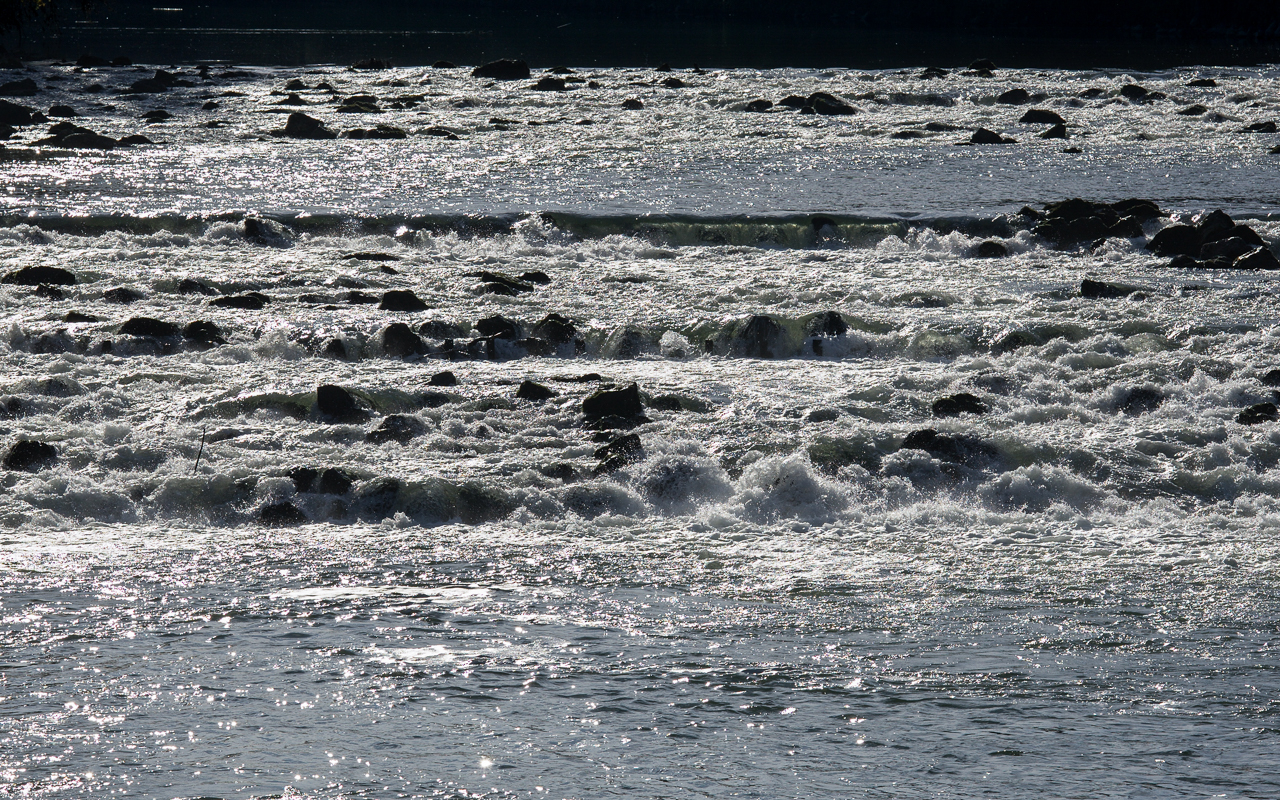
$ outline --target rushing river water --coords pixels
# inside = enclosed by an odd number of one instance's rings
[[[1261,268],[1280,238],[1276,70],[951,72],[579,70],[558,92],[472,77],[469,69],[178,69],[153,93],[119,93],[155,70],[38,65],[0,80],[34,80],[38,95],[10,99],[37,110],[70,105],[74,124],[114,139],[141,133],[153,143],[85,150],[42,123],[19,127],[5,144],[0,249],[0,448],[0,797],[1025,797],[1274,797],[1280,794],[1280,603],[1276,537],[1280,527],[1280,334],[1275,271]],[[1198,237],[1189,262],[1146,247],[1176,225]],[[343,138],[280,137],[292,112],[303,112]],[[978,127],[1015,142],[968,145]]]

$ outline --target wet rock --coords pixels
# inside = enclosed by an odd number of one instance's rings
[[[1254,425],[1269,422],[1273,422],[1280,418],[1280,410],[1275,403],[1266,402],[1253,405],[1241,411],[1237,417],[1237,422],[1247,425]]]
[[[1081,297],[1088,299],[1118,299],[1127,297],[1141,290],[1137,287],[1123,284],[1098,281],[1086,278],[1082,281],[1080,289]]]
[[[144,299],[144,295],[138,291],[124,287],[118,287],[104,291],[103,301],[120,304],[130,304]]]
[[[625,110],[643,110],[644,106],[643,102],[636,98],[627,98],[622,102],[621,107]]]
[[[180,330],[177,324],[148,317],[133,317],[122,324],[119,331],[123,335],[158,338],[175,337],[179,335]]]
[[[939,459],[971,467],[985,466],[998,457],[998,450],[991,444],[971,436],[939,434],[935,429],[923,429],[912,432],[903,440],[902,449],[920,449]]]
[[[1193,104],[1177,111],[1176,114],[1183,116],[1200,116],[1208,112],[1209,109],[1205,106],[1200,104]]]
[[[10,97],[35,96],[40,90],[34,80],[27,78],[14,81],[11,81],[0,84],[0,96]]]
[[[817,424],[818,423],[832,422],[838,419],[840,415],[840,410],[833,408],[821,408],[810,410],[805,418],[806,422]]]
[[[1207,242],[1201,247],[1197,257],[1201,260],[1221,260],[1232,262],[1256,249],[1255,244],[1234,236]]]
[[[596,391],[582,401],[582,411],[586,417],[612,417],[633,418],[644,417],[644,406],[641,399],[638,384],[633,383],[623,389],[604,389]]]
[[[466,336],[466,330],[461,326],[452,322],[440,320],[430,320],[421,324],[418,329],[418,334],[426,338],[437,340],[458,339]]]
[[[1262,384],[1269,387],[1280,387],[1280,369],[1272,369],[1265,374],[1261,379]]]
[[[210,295],[217,294],[217,290],[201,281],[196,279],[188,278],[184,278],[176,285],[176,291],[180,294],[193,294]]]
[[[297,139],[335,139],[337,135],[334,131],[328,129],[322,121],[300,112],[295,112],[290,114],[283,129],[278,131],[273,131],[273,135]]]
[[[563,92],[567,90],[566,82],[564,78],[547,76],[540,78],[530,89],[537,91],[546,91]]]
[[[1212,88],[1218,86],[1216,80],[1208,78],[1201,78],[1190,81],[1186,84],[1188,87],[1199,88]]]
[[[75,118],[81,116],[72,107],[60,104],[51,106],[47,112],[47,116],[53,118]]]
[[[345,260],[351,260],[367,262],[397,262],[403,260],[398,256],[386,253],[365,251],[363,252],[354,252],[345,254],[341,257]]]
[[[353,508],[359,518],[366,520],[381,520],[391,515],[394,509],[403,484],[399,479],[388,477],[382,477],[371,480],[358,488],[353,499]]]
[[[1194,226],[1201,232],[1204,241],[1211,241],[1226,236],[1235,228],[1236,224],[1229,215],[1219,209],[1208,214]]]
[[[825,338],[843,336],[848,332],[849,327],[842,315],[834,311],[827,311],[819,313],[807,322],[804,329],[806,336]]]
[[[183,328],[182,335],[184,339],[201,345],[212,346],[226,343],[221,330],[217,325],[208,321],[199,320],[191,322]]]
[[[743,109],[744,111],[752,113],[765,113],[772,109],[774,105],[772,101],[765,99],[757,99],[747,103]]]
[[[415,438],[426,434],[428,430],[426,424],[416,417],[408,415],[394,414],[384,418],[380,427],[366,435],[365,441],[374,444],[383,444],[389,442],[395,442],[403,445]]]
[[[502,339],[520,339],[520,324],[501,315],[496,315],[478,320],[473,326],[483,337],[494,337]]]
[[[923,80],[944,78],[951,74],[947,70],[937,67],[931,66],[925,68],[918,76],[918,78]]]
[[[216,307],[246,310],[261,310],[271,300],[267,296],[257,292],[250,292],[240,295],[219,297],[210,301],[209,305]]]
[[[643,447],[640,435],[632,433],[620,436],[594,451],[594,456],[598,459],[607,460],[615,457],[622,456],[630,460],[637,460],[642,456]]]
[[[457,68],[457,65],[452,62],[445,60],[438,60],[431,65],[433,69],[452,69]]]
[[[754,315],[737,326],[732,338],[731,347],[735,354],[749,358],[775,359],[785,357],[785,332],[779,323],[767,315]]]
[[[708,402],[699,398],[678,394],[666,394],[653,397],[649,400],[648,407],[659,411],[676,412],[708,413],[714,407]]]
[[[542,402],[557,396],[556,392],[545,386],[529,380],[525,380],[520,385],[516,393],[516,398],[526,400],[537,402]]]
[[[1029,346],[1037,346],[1042,343],[1039,338],[1026,331],[1011,331],[1003,336],[991,346],[991,354],[999,356]]]
[[[803,96],[794,95],[790,95],[780,100],[778,105],[795,109],[800,109],[809,105],[808,98]]]
[[[1031,101],[1031,96],[1025,89],[1019,88],[1015,88],[1006,91],[996,97],[996,103],[1008,105],[1025,105]]]
[[[934,416],[939,418],[954,417],[964,414],[982,415],[987,413],[989,409],[978,397],[969,393],[959,393],[951,396],[941,397],[932,404],[932,411]]]
[[[969,140],[970,144],[1006,144],[1017,143],[1014,139],[1002,136],[996,132],[980,127],[973,134]]]
[[[1231,264],[1232,269],[1243,270],[1275,270],[1280,269],[1280,261],[1267,247],[1260,247],[1239,257]]]
[[[76,311],[69,311],[64,316],[62,321],[69,323],[92,323],[100,321],[97,317]]]
[[[277,527],[305,524],[309,520],[304,513],[291,503],[286,501],[282,501],[264,506],[259,512],[258,522],[263,525]]]
[[[977,59],[968,65],[968,69],[973,70],[982,70],[990,72],[995,70],[997,68],[994,62],[989,59]]]
[[[543,285],[550,285],[551,279],[544,271],[537,270],[522,272],[518,280],[528,283]]]
[[[402,358],[420,354],[425,352],[426,348],[420,337],[416,334],[405,323],[392,323],[381,331],[380,338],[382,351],[385,355],[396,358]]]
[[[1038,134],[1038,138],[1047,140],[1056,139],[1060,139],[1064,140],[1068,138],[1066,126],[1062,124],[1057,124]]]
[[[1110,204],[1110,208],[1122,217],[1132,217],[1141,222],[1146,222],[1166,215],[1154,201],[1132,198],[1123,200]]]
[[[56,286],[51,286],[46,284],[42,284],[35,289],[34,295],[39,298],[57,301],[65,300],[65,294]]]
[[[117,141],[117,145],[122,146],[131,146],[153,144],[155,143],[147,137],[139,134],[134,134],[123,137]]]
[[[1045,109],[1030,109],[1023,114],[1019,121],[1020,123],[1029,124],[1065,125],[1065,121],[1058,113]]]
[[[572,341],[577,334],[576,326],[571,320],[557,313],[550,313],[533,326],[532,333],[537,337],[544,339],[554,345],[560,345]]]
[[[807,106],[813,108],[816,113],[823,115],[852,115],[858,113],[858,109],[836,96],[823,92],[816,92],[807,97]]]
[[[476,67],[471,73],[473,77],[504,81],[513,80],[523,80],[531,78],[530,71],[526,62],[522,60],[502,59]]]
[[[33,124],[33,109],[5,100],[0,100],[0,125],[19,127]]]
[[[687,88],[688,84],[681,79],[676,77],[672,77],[662,80],[660,84],[666,88],[673,89]]]
[[[350,489],[354,482],[353,476],[343,470],[335,468],[327,468],[319,475],[319,480],[315,487],[316,491],[321,494],[336,495],[345,495]]]
[[[1166,397],[1159,391],[1149,387],[1134,387],[1124,391],[1117,400],[1117,410],[1128,416],[1136,416],[1156,410],[1164,403]]]
[[[372,129],[354,129],[346,131],[340,134],[340,138],[355,140],[393,140],[406,139],[408,135],[406,131],[400,128],[383,124],[378,124]]]
[[[368,71],[383,70],[390,69],[392,65],[389,60],[371,57],[357,61],[351,65],[351,70]]]
[[[346,345],[341,338],[335,338],[328,341],[323,347],[321,353],[324,357],[346,360],[349,356]]]
[[[1145,248],[1159,256],[1173,256],[1180,255],[1195,256],[1199,251],[1203,243],[1203,234],[1197,228],[1186,225],[1173,225],[1165,228],[1156,233]]]
[[[1008,251],[1004,244],[1000,242],[992,240],[987,240],[980,243],[974,248],[973,253],[975,257],[988,259],[999,258],[1003,258],[1008,256]]]
[[[34,144],[40,146],[49,146],[72,149],[96,149],[109,150],[114,148],[117,144],[116,140],[69,122],[63,121],[50,126],[48,137],[38,140]]]
[[[290,237],[290,231],[282,224],[276,220],[253,216],[247,216],[242,223],[244,238],[256,244],[278,245],[287,242]]]
[[[428,382],[429,386],[454,386],[458,385],[458,381],[455,375],[452,371],[442,371],[432,375]]]
[[[1242,129],[1242,133],[1261,133],[1272,134],[1277,133],[1278,130],[1276,121],[1267,121],[1258,123],[1251,124]]]
[[[383,294],[378,308],[382,310],[408,312],[416,312],[426,310],[430,307],[411,290],[390,290]]]
[[[6,274],[0,282],[4,284],[28,286],[51,285],[76,285],[76,279],[75,274],[63,268],[44,266],[29,266]]]
[[[355,421],[367,418],[368,414],[359,404],[354,395],[342,387],[330,384],[318,385],[316,392],[317,411],[323,416],[331,420],[342,422]]]
[[[5,470],[16,471],[36,472],[50,468],[56,464],[58,457],[58,451],[54,446],[46,443],[32,440],[20,440],[13,444],[4,457],[3,466]]]
[[[1110,224],[1107,228],[1107,237],[1122,238],[1134,239],[1143,237],[1144,233],[1141,222],[1135,217],[1128,216],[1121,218]]]
[[[294,484],[295,490],[299,493],[304,493],[310,490],[319,474],[318,470],[308,467],[294,467],[288,471],[288,476]]]
[[[336,111],[339,113],[381,113],[382,109],[378,106],[378,99],[372,95],[354,95],[343,99]]]
[[[1147,103],[1165,99],[1167,97],[1161,92],[1151,91],[1140,85],[1136,84],[1130,84],[1123,86],[1120,90],[1120,95],[1135,103]]]
[[[381,303],[381,299],[377,296],[360,291],[352,291],[343,295],[343,301],[352,305],[372,305]]]

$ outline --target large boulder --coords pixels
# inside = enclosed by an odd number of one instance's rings
[[[366,436],[365,441],[374,444],[383,444],[389,442],[396,442],[403,445],[415,438],[426,434],[428,429],[425,423],[416,417],[409,415],[393,414],[384,418],[380,427],[370,432]]]
[[[34,80],[27,78],[0,84],[0,96],[18,97],[21,96],[35,96],[40,90]]]
[[[294,112],[289,115],[284,129],[272,133],[289,138],[302,139],[335,139],[338,134],[324,126],[324,122],[300,112]]]
[[[762,358],[767,359],[782,358],[786,356],[786,334],[781,325],[768,315],[754,315],[738,325],[734,331],[731,346],[735,355],[751,358]]]
[[[623,389],[601,389],[583,399],[582,410],[587,417],[614,417],[631,418],[642,417],[644,413],[644,406],[640,396],[638,384],[633,383]]]
[[[1203,233],[1195,227],[1186,225],[1173,225],[1160,230],[1150,241],[1147,245],[1147,249],[1158,256],[1172,256],[1181,255],[1194,256],[1198,254],[1203,244]]]
[[[330,384],[322,384],[317,387],[317,410],[323,416],[336,421],[352,421],[362,419],[369,415],[360,407],[355,398],[349,391],[339,386]]]
[[[76,285],[76,278],[74,273],[62,268],[46,266],[29,266],[6,274],[0,281],[5,284],[29,286],[50,285]]]
[[[32,124],[33,118],[33,109],[4,100],[0,100],[0,125],[18,127]]]
[[[484,78],[495,80],[522,80],[530,78],[531,73],[526,62],[522,60],[502,59],[476,67],[471,73],[473,77]]]
[[[30,440],[20,440],[12,445],[3,460],[3,466],[5,470],[34,472],[49,468],[57,462],[58,452],[54,446],[42,442]]]
[[[807,106],[813,108],[816,113],[823,115],[852,115],[858,113],[858,109],[836,96],[823,92],[816,92],[807,97]]]
[[[939,459],[972,467],[984,466],[995,460],[999,454],[997,449],[989,443],[968,435],[953,435],[941,434],[933,429],[923,429],[911,433],[903,440],[902,449],[917,449],[922,450]]]

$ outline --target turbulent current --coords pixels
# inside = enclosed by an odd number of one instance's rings
[[[1280,261],[1280,93],[1273,68],[1126,71],[566,70],[507,81],[474,76],[469,69],[128,68],[41,64],[0,74],[9,97],[0,215],[0,797],[629,797],[1274,797],[1280,794],[1280,425]]]

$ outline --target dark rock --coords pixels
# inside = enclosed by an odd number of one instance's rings
[[[48,109],[47,116],[53,118],[73,118],[81,116],[71,107],[66,105],[53,105]]]
[[[353,260],[371,262],[397,262],[402,259],[396,255],[378,252],[355,252],[343,255],[342,258],[346,260]]]
[[[1015,88],[1004,92],[995,98],[997,103],[1008,105],[1025,105],[1031,101],[1031,96],[1025,89],[1019,88]]]
[[[617,417],[630,418],[643,417],[644,407],[640,397],[638,384],[633,383],[622,389],[599,390],[583,399],[582,410],[587,417]]]
[[[1177,255],[1172,258],[1167,266],[1171,268],[1180,269],[1193,269],[1200,268],[1204,265],[1192,256],[1184,255]]]
[[[42,284],[36,288],[34,293],[36,297],[56,301],[60,301],[65,299],[65,294],[58,287],[45,284]]]
[[[172,114],[166,110],[161,108],[157,108],[149,111],[141,115],[140,118],[151,122],[162,122],[173,118]]]
[[[360,291],[352,291],[347,293],[343,297],[343,301],[349,304],[356,305],[366,305],[379,304],[382,300],[377,296]]]
[[[1029,346],[1037,346],[1042,343],[1037,337],[1025,331],[1011,331],[995,342],[991,347],[992,354],[997,356]]]
[[[834,311],[827,311],[819,313],[807,322],[804,329],[806,336],[823,338],[843,336],[848,332],[849,327],[842,315]]]
[[[809,105],[808,98],[796,95],[790,95],[780,100],[778,105],[795,109],[800,109]]]
[[[1198,260],[1222,260],[1233,262],[1238,258],[1255,250],[1257,246],[1252,243],[1236,237],[1231,237],[1207,242],[1199,249]]]
[[[39,88],[33,79],[28,78],[0,84],[0,96],[10,97],[27,96],[33,96],[39,93]]]
[[[1185,255],[1194,256],[1199,252],[1203,242],[1203,234],[1195,227],[1184,225],[1173,225],[1165,228],[1156,233],[1147,245],[1147,249],[1156,255],[1163,256]]]
[[[416,334],[405,323],[392,323],[382,330],[380,337],[383,354],[391,357],[402,358],[420,354],[426,351],[425,346],[420,337]]]
[[[805,418],[806,422],[813,423],[821,423],[834,421],[838,419],[840,415],[839,410],[834,408],[820,408],[809,411]]]
[[[522,272],[518,280],[528,283],[543,285],[550,285],[551,279],[544,271],[537,270]]]
[[[548,91],[563,92],[567,90],[566,82],[564,78],[547,76],[541,78],[530,88],[536,91]]]
[[[594,450],[594,456],[601,460],[622,456],[632,460],[637,460],[643,454],[643,446],[639,435],[634,433],[617,437],[607,444]]]
[[[754,315],[738,325],[733,334],[732,349],[735,354],[749,358],[762,358],[769,359],[785,357],[788,353],[784,352],[785,332],[780,324],[768,315]]]
[[[335,139],[337,134],[333,131],[326,128],[323,122],[300,112],[294,112],[289,115],[285,127],[280,134],[286,137],[298,139]]]
[[[687,88],[688,84],[679,78],[675,77],[671,77],[661,81],[661,85],[667,88],[674,89]]]
[[[1212,212],[1199,221],[1195,226],[1201,233],[1204,241],[1211,241],[1228,235],[1234,228],[1236,224],[1229,215],[1219,209]]]
[[[1274,121],[1267,121],[1258,123],[1250,124],[1241,130],[1245,133],[1263,133],[1270,134],[1277,133],[1277,123]]]
[[[1232,269],[1243,270],[1275,270],[1280,269],[1280,261],[1267,247],[1259,247],[1251,252],[1237,258],[1231,265]]]
[[[944,78],[950,74],[947,70],[937,67],[930,66],[926,68],[919,74],[918,78],[926,80]]]
[[[295,490],[299,493],[304,493],[309,491],[319,475],[319,471],[313,468],[305,467],[295,467],[289,470],[288,475],[294,484]]]
[[[260,310],[271,300],[267,296],[256,292],[250,292],[240,295],[219,297],[208,302],[211,306],[244,310]]]
[[[180,330],[177,324],[148,317],[133,317],[122,324],[119,330],[121,335],[144,337],[161,338],[175,337],[179,335]]]
[[[1156,410],[1164,403],[1165,396],[1157,390],[1147,387],[1133,387],[1123,392],[1117,402],[1117,410],[1126,415],[1136,416]]]
[[[351,69],[365,71],[390,69],[392,65],[389,60],[374,58],[367,58],[356,62],[351,65]]]
[[[117,145],[122,146],[132,146],[150,144],[155,143],[147,137],[139,134],[132,134],[121,138],[117,141]]]
[[[910,130],[903,130],[890,134],[890,138],[895,139],[904,140],[919,139],[924,138],[928,135],[920,131]]]
[[[997,68],[994,62],[988,59],[978,59],[968,65],[968,69],[973,70],[978,70],[993,71]]]
[[[1026,124],[1039,124],[1064,125],[1065,121],[1058,113],[1045,109],[1030,109],[1022,115],[1018,122]]]
[[[0,125],[19,127],[32,124],[33,109],[4,100],[0,100]]]
[[[992,240],[987,240],[978,244],[973,251],[974,256],[980,258],[1003,258],[1008,255],[1008,251],[1004,244],[1000,242]]]
[[[101,321],[97,317],[77,311],[69,311],[64,316],[62,321],[68,323],[93,323]]]
[[[400,480],[388,477],[381,477],[368,482],[359,488],[354,499],[353,506],[360,518],[368,520],[378,520],[389,517],[394,509],[400,491],[403,485]]]
[[[176,291],[181,294],[194,294],[209,295],[216,294],[217,290],[198,280],[187,277],[180,280],[176,287]]]
[[[437,408],[455,402],[459,399],[458,396],[436,391],[425,391],[418,395],[418,401],[421,406],[425,408]]]
[[[54,446],[42,442],[30,440],[19,440],[13,444],[4,457],[3,464],[4,469],[11,471],[37,472],[52,467],[58,459],[58,451]]]
[[[768,112],[774,106],[773,102],[766,99],[758,99],[748,102],[743,110],[747,112],[758,113]]]
[[[1267,402],[1253,405],[1241,411],[1237,417],[1237,422],[1247,425],[1252,425],[1275,421],[1280,418],[1280,410],[1275,403]]]
[[[835,96],[824,92],[815,92],[807,98],[807,107],[813,108],[816,113],[823,115],[852,115],[858,113],[858,109]]]
[[[418,329],[418,334],[429,339],[442,340],[463,338],[467,333],[459,324],[440,320],[430,320],[421,324]]]
[[[1217,86],[1216,80],[1207,78],[1203,78],[1190,81],[1186,84],[1188,87],[1199,88],[1212,88]]]
[[[261,217],[248,216],[242,221],[244,238],[256,244],[278,244],[289,240],[289,231],[278,221]]]
[[[452,69],[457,68],[457,65],[452,62],[445,60],[438,60],[431,65],[433,69]]]
[[[1047,140],[1058,139],[1066,140],[1068,137],[1066,126],[1062,124],[1057,124],[1038,134],[1038,138]]]
[[[644,106],[643,102],[641,100],[634,98],[627,98],[622,102],[621,107],[625,110],[643,110]]]
[[[1264,246],[1266,243],[1259,234],[1251,228],[1245,225],[1237,224],[1227,230],[1216,231],[1210,235],[1205,236],[1206,243],[1212,241],[1228,238],[1236,238],[1249,243],[1255,246]]]
[[[104,291],[103,301],[120,304],[130,304],[144,299],[144,295],[138,291],[124,287],[118,287]]]
[[[496,315],[478,320],[473,326],[483,337],[494,337],[502,339],[520,339],[520,327],[518,323],[503,316]]]
[[[412,439],[426,434],[428,430],[426,424],[416,417],[408,415],[393,414],[385,417],[379,428],[366,434],[365,441],[374,444],[383,444],[389,442],[396,442],[403,445],[408,443]]]
[[[1207,113],[1209,109],[1205,106],[1200,104],[1193,104],[1177,111],[1176,114],[1184,116],[1199,116]]]
[[[925,125],[925,130],[932,132],[952,132],[965,130],[965,127],[954,125],[948,123],[930,122]]]
[[[314,489],[320,494],[335,495],[345,495],[350,489],[354,482],[353,476],[343,470],[335,468],[326,468],[319,476],[319,480]]]
[[[959,393],[951,396],[941,397],[932,404],[932,411],[934,416],[939,418],[954,417],[964,414],[982,415],[988,412],[989,408],[975,395],[968,393]]]
[[[451,130],[441,126],[433,126],[420,131],[423,134],[455,141],[459,140],[458,135]]]
[[[429,386],[454,386],[458,385],[458,381],[455,375],[452,371],[443,371],[432,375],[428,382]]]
[[[550,313],[533,326],[532,333],[536,336],[546,340],[554,345],[560,345],[573,340],[577,333],[574,323],[569,319],[557,313]]]
[[[217,325],[209,321],[197,320],[189,323],[182,329],[182,336],[186,340],[209,346],[226,343],[221,330]]]
[[[388,125],[378,124],[372,129],[355,129],[347,131],[341,134],[341,138],[360,140],[393,140],[406,139],[408,135],[406,131],[400,128]]]
[[[4,284],[28,286],[37,286],[42,284],[53,285],[76,285],[76,279],[75,274],[63,268],[44,266],[29,266],[6,274],[0,282]]]
[[[982,145],[989,144],[1005,144],[1014,143],[1017,141],[1010,138],[1004,137],[997,133],[985,128],[979,127],[971,136],[969,143]]]
[[[538,402],[542,402],[558,395],[556,392],[545,386],[526,379],[520,385],[516,393],[516,398]]]
[[[1130,216],[1121,218],[1107,227],[1107,231],[1106,236],[1114,238],[1124,238],[1133,239],[1142,237],[1144,233],[1141,222],[1135,217]]]
[[[999,454],[997,449],[985,441],[965,435],[954,435],[939,434],[935,429],[922,429],[911,433],[903,440],[902,449],[917,449],[926,451],[937,459],[974,467],[982,466],[994,460]]]
[[[1280,387],[1280,369],[1272,369],[1265,374],[1261,379],[1261,382],[1268,387]]]
[[[263,525],[279,527],[303,524],[309,521],[306,515],[293,504],[286,501],[282,501],[262,507],[258,516],[258,522]]]
[[[323,416],[338,421],[351,421],[365,418],[368,414],[358,404],[354,395],[342,387],[329,384],[317,386],[316,395],[317,410]]]
[[[496,80],[522,80],[530,78],[530,71],[527,63],[522,60],[502,59],[474,68],[471,74],[474,77]]]
[[[335,338],[328,341],[324,346],[321,352],[323,356],[342,360],[346,360],[349,355],[345,344],[341,338]]]
[[[383,293],[379,307],[380,310],[414,312],[427,310],[429,306],[410,290],[391,290]]]
[[[1114,203],[1109,206],[1121,216],[1131,216],[1143,223],[1165,215],[1154,201],[1142,199],[1125,199]]]
[[[1124,298],[1140,290],[1136,287],[1087,279],[1082,280],[1080,289],[1081,297],[1089,299],[1115,299]]]

